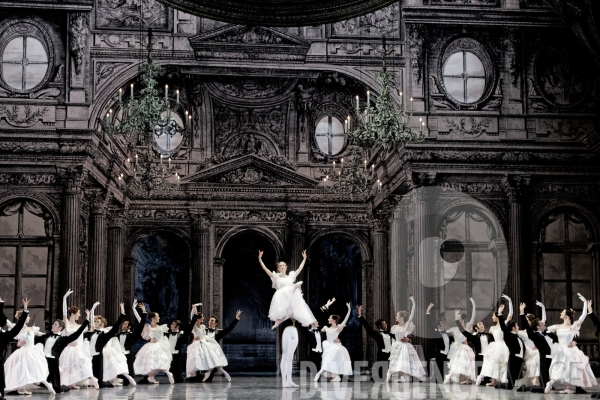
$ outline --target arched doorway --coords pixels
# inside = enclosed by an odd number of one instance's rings
[[[266,275],[260,266],[257,258],[259,249],[264,251],[263,261],[268,268],[275,269],[276,253],[274,246],[266,237],[255,231],[245,231],[230,239],[225,246],[222,255],[225,260],[223,271],[223,311],[224,320],[220,323],[225,328],[233,319],[238,308],[243,311],[241,321],[231,333],[223,339],[223,348],[229,362],[228,370],[234,372],[249,372],[276,373],[276,333],[270,329],[272,324],[268,317],[270,302],[274,292],[270,278]]]
[[[361,304],[362,298],[361,294],[362,282],[361,257],[359,246],[349,238],[341,234],[329,234],[319,238],[311,245],[309,257],[310,262],[309,273],[309,306],[316,312],[315,317],[319,320],[320,326],[325,326],[330,315],[337,314],[343,319],[347,312],[346,302],[351,302],[352,314],[346,327],[340,336],[344,345],[349,352],[352,360],[362,360],[362,334],[361,327],[357,319],[352,317],[356,315],[356,306]],[[335,297],[336,301],[326,313],[321,313],[317,310],[329,299]]]
[[[136,246],[135,288],[134,292],[136,300],[149,304],[151,310],[159,313],[162,323],[169,323],[176,318],[186,322],[189,317],[188,300],[189,250],[187,244],[177,235],[167,232],[154,232],[139,240]]]

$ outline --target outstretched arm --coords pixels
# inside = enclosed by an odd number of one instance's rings
[[[197,313],[198,315],[197,306],[202,306],[202,303],[195,303],[197,304],[193,304],[190,316],[190,320],[195,318],[194,317],[195,315],[197,320]],[[193,324],[192,325],[193,327]]]
[[[407,321],[407,323],[411,324],[413,317],[414,319],[415,305],[415,301],[413,296],[410,296],[409,299],[410,300],[412,304],[411,308],[411,312]]]
[[[508,301],[509,309],[508,315],[507,317],[507,321],[509,321],[512,319],[513,313],[513,306],[511,298],[510,299],[507,295],[503,294],[502,297],[506,299]]]
[[[259,250],[259,252],[258,259],[261,266],[266,273],[270,276],[272,275],[271,272],[265,265],[262,260],[263,252],[264,251]]]
[[[345,326],[351,314],[351,306],[349,302],[345,304],[347,304],[348,311],[346,316],[342,323],[339,325],[338,326],[338,331],[342,331]]]
[[[4,313],[4,299],[3,301],[0,297],[0,326],[4,326],[8,320]]]
[[[303,260],[300,265],[296,271],[296,276],[298,276],[301,272],[304,267],[307,257],[306,250],[305,250],[302,252]]]
[[[89,325],[89,332],[94,332],[95,330],[94,320],[95,318],[95,311],[96,307],[101,303],[97,302],[95,303],[94,303],[92,308],[90,312],[91,314],[90,319],[91,317],[91,322]]]
[[[109,339],[116,336],[126,316],[124,308],[124,303],[120,303],[120,309],[121,313],[117,321],[112,328],[108,331],[106,335]]]
[[[68,320],[68,314],[67,299],[73,292],[70,288],[65,295],[63,297],[63,321],[67,326]]]
[[[545,323],[546,319],[546,310],[544,304],[538,301],[536,301],[536,305],[538,305],[542,310],[541,321]]]
[[[585,319],[587,315],[587,301],[580,293],[577,294],[580,300],[582,300],[583,304],[583,308],[582,313],[580,317],[576,323],[578,327],[582,324]]]
[[[467,326],[471,327],[470,328],[468,328],[472,330],[475,322],[476,312],[476,305],[474,300],[471,296],[470,301],[472,305],[472,311],[471,318],[467,325]]]
[[[237,309],[236,316],[234,319],[231,324],[224,329],[220,331],[215,334],[215,339],[216,341],[220,341],[223,337],[230,333],[235,327],[239,321],[242,311]]]
[[[367,334],[373,338],[377,341],[377,340],[382,339],[381,338],[380,334],[371,327],[366,320],[362,315],[362,306],[358,306],[357,311],[359,322],[364,328],[366,330]]]
[[[139,314],[136,309],[136,308],[138,304],[137,299],[134,299],[134,301],[132,307],[134,315],[138,322],[138,324],[141,320],[141,318]]]
[[[26,298],[23,301],[24,310],[16,324],[12,326],[10,330],[6,332],[2,332],[0,335],[4,338],[14,338],[20,332],[24,325],[29,313],[28,309],[28,305],[30,300]]]

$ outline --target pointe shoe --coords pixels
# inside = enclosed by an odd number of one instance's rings
[[[447,375],[444,380],[443,383],[445,384],[449,384],[451,381],[451,375]]]
[[[392,374],[388,373],[386,377],[386,382],[391,382]]]
[[[480,376],[477,377],[476,382],[476,386],[479,386],[481,383],[483,378],[484,377],[480,375]]]
[[[24,390],[19,390],[17,393],[20,395],[32,395],[32,392],[31,392]]]
[[[203,379],[202,378],[202,382],[205,382],[210,376],[210,371],[208,372],[206,372]]]
[[[338,376],[334,378],[330,381],[333,382],[341,382],[341,380],[340,376]]]
[[[95,389],[99,389],[99,385],[98,381],[95,377],[91,377],[93,378],[89,378],[92,380],[92,384]]]
[[[158,380],[157,382],[154,377],[148,377],[148,382],[155,384],[159,384]]]
[[[174,378],[172,373],[167,371],[166,374],[168,378],[170,384],[174,384]]]
[[[228,382],[231,382],[231,378],[229,374],[225,371],[223,369],[222,372],[224,376]],[[290,383],[292,383],[291,381]]]
[[[551,381],[547,383],[545,388],[544,393],[546,394],[550,393],[550,392],[552,389],[552,385],[553,381],[552,383]]]
[[[78,390],[80,389],[80,387],[75,385],[72,385],[68,387],[71,389]]]
[[[400,376],[397,381],[401,383],[405,383],[405,381],[406,381],[404,376]]]
[[[128,380],[131,386],[136,386],[136,382],[133,377],[132,377],[128,375],[128,376],[125,377],[128,379]]]

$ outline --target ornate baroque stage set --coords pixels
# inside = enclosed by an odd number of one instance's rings
[[[547,306],[549,323],[557,323],[563,307],[581,308],[577,292],[596,303],[600,286],[600,203],[598,110],[600,49],[597,5],[583,0],[453,0],[261,2],[228,1],[136,0],[0,0],[0,290],[9,316],[27,295],[34,324],[44,327],[60,316],[62,294],[73,288],[70,302],[85,309],[100,300],[99,313],[116,322],[121,301],[129,310],[134,298],[150,304],[164,322],[186,318],[192,303],[203,303],[201,312],[227,323],[243,308],[242,321],[223,344],[231,373],[277,373],[281,335],[271,330],[267,312],[273,292],[256,259],[258,250],[265,250],[265,264],[272,270],[279,259],[296,269],[306,248],[309,261],[298,279],[310,308],[317,308],[334,295],[343,318],[346,302],[363,305],[365,318],[372,326],[379,317],[393,322],[397,311],[410,309],[409,295],[416,301],[414,343],[428,348],[424,309],[433,301],[436,316],[445,313],[451,321],[456,308],[466,311],[471,296],[478,304],[477,318],[489,324],[492,310],[503,293],[532,306],[540,299]],[[376,348],[353,314],[341,338],[353,361],[375,361]],[[577,345],[592,361],[600,361],[598,339],[590,321],[584,323]],[[244,396],[244,391],[219,383],[213,398]],[[294,359],[294,367],[308,355],[308,345],[301,340]],[[313,385],[309,381],[296,392],[283,392],[282,396],[310,395]],[[333,385],[311,395],[335,395]],[[261,383],[244,377],[245,391]],[[186,385],[170,394],[174,397],[188,395]],[[155,389],[137,388],[145,397]]]

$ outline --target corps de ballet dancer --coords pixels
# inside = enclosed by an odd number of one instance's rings
[[[222,368],[228,365],[227,360],[219,344],[211,337],[207,336],[207,327],[203,324],[204,318],[203,313],[198,313],[195,304],[192,309],[192,317],[197,314],[196,322],[191,330],[195,339],[187,348],[186,371],[187,377],[194,377],[198,371],[207,371],[204,375],[203,381],[207,381],[214,367],[224,375],[227,380],[231,381],[229,374]]]
[[[345,327],[351,313],[351,308],[350,303],[346,303],[348,310],[346,317],[338,326],[340,315],[331,315],[328,320],[330,327],[322,327],[322,332],[325,332],[327,338],[323,345],[323,350],[321,368],[313,380],[317,382],[323,372],[327,372],[333,375],[333,382],[337,382],[341,381],[340,375],[353,375],[351,360],[348,351],[339,341],[338,336]]]
[[[426,377],[426,373],[423,368],[421,361],[416,351],[412,345],[408,340],[407,336],[414,332],[415,326],[413,320],[415,309],[415,304],[414,297],[410,296],[410,300],[412,304],[410,316],[406,322],[404,321],[407,315],[407,311],[399,311],[396,316],[396,323],[391,329],[391,334],[395,336],[396,341],[392,344],[386,381],[391,381],[392,375],[398,373],[399,381],[404,382],[404,375],[415,377],[422,380]]]
[[[449,351],[454,339],[447,331],[446,320],[439,316],[436,320],[430,310],[434,307],[434,303],[430,303],[426,310],[425,319],[427,327],[433,340],[435,359],[437,371],[430,371],[433,379],[437,381],[438,373],[443,377],[445,376],[449,360],[448,357]]]
[[[299,322],[305,327],[310,326],[316,319],[302,296],[302,292],[300,288],[302,282],[294,283],[297,277],[301,272],[304,267],[307,258],[306,249],[302,253],[303,260],[296,271],[291,271],[287,275],[287,264],[281,260],[277,265],[277,272],[269,270],[264,264],[262,260],[263,251],[259,251],[258,258],[261,266],[271,279],[273,283],[272,287],[276,290],[271,302],[269,312],[269,317],[274,323],[272,329],[276,329],[281,323],[289,318],[293,318]]]
[[[496,386],[497,383],[505,383],[507,380],[507,369],[510,352],[504,340],[504,333],[501,328],[499,319],[497,315],[503,313],[505,307],[502,303],[498,308],[496,313],[492,314],[492,320],[495,325],[489,328],[489,332],[493,337],[494,341],[488,344],[483,354],[483,362],[481,370],[476,381],[476,385],[480,385],[484,377],[488,377],[492,380],[486,386]],[[509,318],[512,318],[512,316],[509,311]]]
[[[558,338],[558,343],[553,344],[552,353],[552,362],[550,366],[550,381],[546,384],[545,393],[550,393],[554,382],[565,383],[566,389],[560,393],[575,393],[575,386],[586,388],[596,385],[597,381],[590,367],[589,358],[578,348],[571,343],[575,337],[579,335],[580,328],[587,315],[587,301],[582,295],[578,293],[578,297],[583,303],[582,315],[578,320],[574,320],[575,315],[575,311],[571,309],[564,309],[559,316],[563,320],[563,324],[550,326],[548,332],[555,332]]]
[[[529,386],[540,386],[540,355],[539,351],[532,340],[529,337],[527,329],[535,318],[534,314],[525,314],[526,303],[520,303],[519,308],[519,319],[520,327],[519,336],[525,345],[526,347],[526,353],[524,361],[526,368],[524,378]]]
[[[166,374],[171,385],[175,382],[173,376],[169,371],[172,359],[169,342],[165,335],[168,330],[168,325],[158,325],[160,318],[159,314],[155,312],[149,312],[148,317],[150,324],[146,323],[142,332],[142,338],[149,341],[138,351],[134,364],[134,369],[137,374],[148,376],[148,382],[158,384],[155,377],[158,373],[162,372]],[[144,304],[141,302],[141,309],[144,314],[146,312]],[[138,322],[143,323],[143,321],[138,320]]]
[[[233,330],[239,321],[241,317],[242,311],[237,309],[235,316],[233,320],[226,328],[222,329],[218,329],[218,320],[215,316],[211,316],[209,319],[207,331],[207,338],[214,340],[217,344],[228,334]],[[220,372],[220,369],[212,369],[207,371],[210,377],[202,382],[211,382],[215,372]]]
[[[89,347],[85,345],[83,334],[65,348],[60,356],[59,363],[61,380],[61,384],[67,386],[72,389],[79,389],[77,384],[89,379],[95,388],[99,390],[99,385],[97,379],[93,376],[92,358],[89,352]],[[67,307],[67,299],[73,292],[70,288],[63,298],[63,321],[65,324],[65,328],[62,332],[63,336],[68,336],[76,332],[80,326],[77,321],[80,317],[80,309],[76,306]]]
[[[27,386],[42,383],[53,396],[56,393],[52,386],[47,380],[49,373],[48,365],[41,345],[35,345],[35,336],[41,336],[39,327],[27,327],[30,320],[27,310],[30,300],[24,298],[23,302],[24,310],[17,312],[16,317],[19,321],[24,313],[26,315],[24,325],[18,334],[14,338],[21,342],[21,346],[8,357],[4,364],[5,376],[5,385],[4,390],[7,392],[16,391],[20,394],[30,395],[32,393],[26,390]],[[14,325],[10,323],[6,323],[10,327]]]
[[[475,354],[469,345],[465,336],[461,332],[457,326],[447,330],[447,333],[453,335],[454,341],[450,347],[448,355],[449,362],[448,365],[449,370],[448,374],[444,380],[444,384],[449,384],[452,380],[461,384],[469,384],[476,379],[475,358]],[[455,319],[466,331],[471,331],[474,321],[474,315],[472,315],[471,320],[465,325],[466,314],[461,314],[459,310],[455,310]]]

